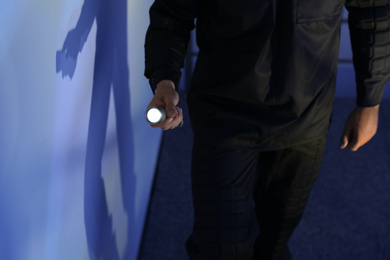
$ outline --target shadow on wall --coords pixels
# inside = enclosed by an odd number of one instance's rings
[[[134,209],[135,187],[136,178],[134,172],[134,149],[133,130],[130,118],[130,107],[129,76],[127,60],[127,0],[121,0],[111,1],[107,0],[85,0],[76,27],[68,32],[61,51],[56,52],[56,67],[57,73],[62,73],[62,77],[68,76],[72,79],[76,68],[78,55],[82,50],[90,32],[95,18],[97,23],[96,46],[91,106],[85,165],[84,192],[84,218],[90,259],[103,259],[118,260],[123,253],[123,259],[129,259],[131,247],[132,236],[130,228],[134,225]],[[125,252],[119,252],[113,226],[113,221],[108,209],[101,168],[106,136],[111,86],[113,86],[115,109],[117,138],[120,168],[123,207],[127,215],[127,238]]]

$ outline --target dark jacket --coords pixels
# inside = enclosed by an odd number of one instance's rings
[[[190,32],[194,27],[194,21],[196,17],[197,41],[199,53],[188,95],[188,103],[196,142],[227,147],[249,149],[278,149],[320,138],[326,135],[331,115],[335,89],[339,44],[341,14],[344,4],[349,12],[349,21],[357,86],[357,105],[362,106],[372,106],[380,103],[384,87],[389,76],[390,64],[389,0],[203,0],[156,0],[149,11],[151,21],[146,38],[146,65],[145,74],[149,79],[153,89],[160,80],[170,79],[178,86]]]

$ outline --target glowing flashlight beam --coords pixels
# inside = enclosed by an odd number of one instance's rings
[[[159,107],[149,107],[145,113],[145,118],[147,122],[151,125],[155,125],[160,123],[164,121],[166,117],[166,113],[164,109]],[[184,122],[182,120],[178,126],[178,127],[182,127]]]
[[[157,107],[151,107],[149,108],[148,108],[145,114],[145,117],[148,123],[152,125],[155,125],[159,123],[164,121],[166,117],[166,114],[164,109]]]

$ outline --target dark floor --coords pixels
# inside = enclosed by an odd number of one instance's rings
[[[311,196],[302,221],[293,235],[289,243],[293,256],[295,260],[390,260],[390,100],[384,101],[381,106],[379,128],[377,134],[371,142],[356,152],[338,149],[339,138],[346,118],[354,106],[354,101],[350,99],[336,99],[335,103],[333,120],[328,136],[328,141],[322,169]],[[188,259],[184,248],[184,242],[190,233],[193,219],[190,185],[190,163],[192,139],[192,133],[188,120],[187,108],[182,103],[187,121],[182,128],[169,131],[164,133],[146,227],[139,259],[144,260],[183,260]]]

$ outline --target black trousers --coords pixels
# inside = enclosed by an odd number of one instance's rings
[[[281,259],[283,254],[287,254],[287,242],[298,224],[304,211],[312,187],[318,175],[325,145],[325,138],[275,151],[257,151],[235,150],[215,147],[195,146],[193,150],[192,169],[192,186],[194,213],[195,218],[193,232],[187,241],[186,246],[188,254],[191,260],[207,260],[211,259],[236,260],[271,260]]]

